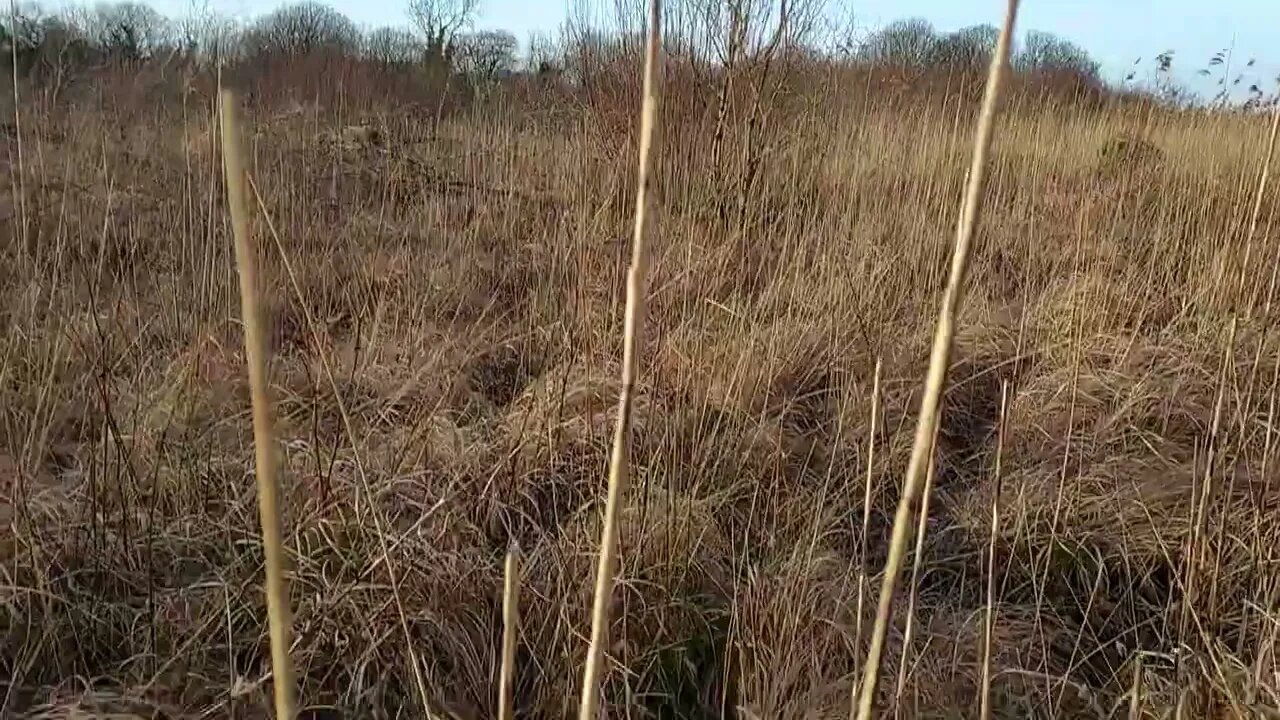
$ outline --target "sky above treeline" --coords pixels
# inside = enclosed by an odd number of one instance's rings
[[[1203,94],[1212,94],[1214,81],[1197,74],[1215,53],[1229,50],[1233,65],[1247,74],[1241,86],[1257,83],[1266,91],[1274,90],[1280,70],[1280,0],[1023,0],[1018,23],[1019,34],[1032,29],[1056,33],[1085,48],[1100,63],[1108,80],[1119,81],[1136,68],[1140,77],[1151,72],[1155,55],[1171,49],[1175,54],[1174,68],[1180,81]],[[926,18],[942,33],[977,23],[1000,23],[1005,4],[1004,0],[836,0],[832,4],[842,22],[851,17],[858,30],[871,31],[892,21],[914,17]],[[477,28],[509,30],[522,40],[534,33],[553,34],[569,14],[570,3],[612,7],[612,0],[480,0]],[[325,0],[360,26],[407,25],[406,0]],[[242,18],[254,17],[287,3],[283,0],[195,0],[223,13]],[[150,0],[164,14],[177,17],[190,10],[192,0]],[[1255,66],[1246,68],[1247,60],[1256,58]]]

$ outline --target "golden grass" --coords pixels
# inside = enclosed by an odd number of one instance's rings
[[[601,546],[618,550],[598,686],[600,710],[612,717],[848,717],[861,691],[873,613],[864,606],[887,556],[917,426],[977,109],[934,97],[910,113],[834,76],[828,84],[792,86],[754,136],[732,124],[724,139],[725,168],[709,166],[710,122],[658,108],[663,141],[650,169],[663,232],[647,235],[649,282],[631,403],[630,482],[615,506],[615,543],[600,544],[622,371],[628,233],[634,233],[638,131],[610,136],[589,106],[476,108],[435,127],[389,102],[363,115],[246,108],[252,234],[269,241],[258,254],[284,513],[280,517],[294,613],[291,653],[303,710],[374,718],[425,708],[438,717],[564,717],[580,712]],[[1125,107],[1072,108],[1023,97],[1003,108],[938,418],[933,488],[920,545],[908,541],[898,584],[916,577],[909,647],[903,601],[887,623],[875,708],[904,717],[1133,717],[1266,717],[1280,709],[1276,607],[1280,492],[1274,480],[1280,342],[1267,292],[1277,255],[1275,183],[1261,184],[1273,118]],[[274,692],[263,547],[253,484],[257,462],[215,98],[193,96],[188,110],[98,104],[23,107],[25,244],[0,243],[0,520],[14,532],[0,535],[0,674],[6,711],[29,717],[255,717],[270,713]],[[385,129],[385,149],[339,144],[341,128],[359,123]],[[749,202],[739,219],[731,177],[761,147]],[[1109,154],[1119,136],[1145,137],[1149,153]],[[518,574],[503,567],[510,547],[522,548]]]

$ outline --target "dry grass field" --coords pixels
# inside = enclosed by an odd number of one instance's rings
[[[886,657],[879,705],[904,718],[976,717],[989,569],[996,577],[992,702],[996,718],[1280,718],[1280,486],[1275,484],[1280,347],[1274,183],[1255,205],[1270,132],[1269,116],[1166,109],[1122,100],[1072,104],[1025,92],[1003,104],[938,434],[923,543],[911,553]],[[251,105],[245,112],[253,223],[269,323],[299,697],[308,717],[422,717],[411,663],[419,663],[436,714],[476,719],[496,715],[505,551],[515,543],[523,556],[514,691],[518,716],[557,718],[577,712],[617,391],[629,229],[635,202],[635,97],[611,107],[527,107],[500,97],[444,118],[376,99],[349,107]],[[846,718],[869,636],[972,146],[974,103],[946,92],[914,105],[870,82],[832,78],[829,91],[781,97],[769,117],[713,143],[715,117],[665,106],[655,187],[658,212],[634,430],[632,482],[620,515],[620,563],[604,692],[609,717]],[[271,683],[248,388],[213,93],[194,93],[181,102],[30,105],[9,138],[0,281],[0,519],[0,660],[5,712],[36,718],[268,717]]]

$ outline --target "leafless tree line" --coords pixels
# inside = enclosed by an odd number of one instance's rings
[[[518,68],[518,42],[513,34],[498,30],[470,31],[477,0],[410,0],[409,15],[413,27],[377,27],[366,31],[329,6],[315,0],[302,0],[279,8],[243,25],[210,9],[207,4],[194,4],[186,16],[171,21],[143,2],[125,1],[50,13],[35,5],[24,5],[0,23],[0,43],[6,61],[16,56],[19,74],[51,82],[70,73],[113,62],[169,61],[177,58],[211,65],[266,56],[290,56],[330,53],[360,57],[389,66],[442,63],[460,72],[497,78]]]
[[[212,65],[266,56],[285,57],[321,53],[359,57],[390,68],[433,68],[484,83],[518,72],[553,73],[580,84],[624,66],[638,67],[644,21],[643,0],[574,0],[558,34],[529,38],[522,57],[517,37],[506,31],[473,29],[480,0],[406,0],[406,25],[364,29],[320,0],[298,0],[243,24],[213,10],[207,0],[193,0],[188,12],[173,21],[139,0],[125,0],[52,12],[27,4],[0,23],[0,56],[18,58],[18,73],[58,85],[79,71],[106,63],[180,60]],[[923,19],[908,19],[866,31],[838,0],[671,0],[665,19],[665,57],[716,97],[717,127],[713,150],[723,153],[723,128],[736,123],[750,127],[766,120],[770,96],[779,92],[792,68],[815,59],[928,71],[939,68],[982,69],[995,46],[996,28],[985,24],[943,33]],[[1099,66],[1079,45],[1048,33],[1028,31],[1018,44],[1011,60],[1018,71],[1067,73],[1101,86]]]

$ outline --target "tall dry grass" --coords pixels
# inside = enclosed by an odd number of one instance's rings
[[[251,402],[255,455],[254,462],[265,568],[265,584],[276,717],[291,718],[296,714],[296,700],[291,656],[291,616],[281,524],[284,509],[281,505],[274,428],[274,416],[268,378],[269,351],[266,340],[266,319],[260,307],[256,246],[250,236],[247,183],[239,118],[239,98],[233,93],[223,91],[219,98],[226,195],[231,218],[241,300],[241,321],[244,332],[244,350]]]
[[[989,75],[976,130],[972,160],[965,181],[965,187],[950,266],[939,312],[912,449],[893,523],[881,585],[881,592],[858,703],[858,719],[869,720],[873,712],[885,643],[893,616],[893,609],[899,576],[904,565],[911,534],[914,514],[919,514],[919,520],[906,639],[910,643],[920,565],[927,529],[927,521],[942,396],[946,386],[951,354],[957,331],[956,324],[961,311],[974,236],[981,213],[988,170],[987,164],[994,130],[995,114],[1003,79],[1007,73],[1014,27],[1018,9],[1018,0],[1009,0],[1003,24],[991,59]],[[905,668],[908,657],[904,654],[901,665]]]
[[[497,715],[505,657],[516,716],[564,717],[578,711],[620,371],[627,233],[634,212],[636,137],[601,133],[590,110],[460,112],[429,132],[420,116],[371,102],[367,114],[250,108],[246,167],[263,205],[252,213],[266,307],[294,631],[292,653],[302,710],[390,718],[403,706],[466,718]],[[1274,191],[1258,192],[1271,120],[1110,104],[1073,109],[1023,98],[1004,106],[992,146],[985,203],[938,418],[935,479],[920,558],[910,645],[901,609],[890,614],[876,706],[912,718],[989,703],[991,717],[1161,717],[1181,705],[1185,717],[1265,716],[1279,706],[1274,403],[1280,349],[1269,286],[1276,257]],[[633,407],[630,490],[617,503],[618,566],[599,687],[610,716],[847,717],[874,618],[857,603],[879,587],[906,468],[971,145],[974,108],[941,96],[909,113],[858,83],[786,105],[751,135],[728,128],[725,157],[760,148],[745,205],[707,157],[712,119],[663,113],[664,150],[653,169],[663,232],[650,245],[648,309]],[[181,109],[30,106],[23,121],[23,211],[6,219],[0,270],[0,514],[13,531],[1,536],[4,709],[35,718],[79,713],[257,716],[273,693],[238,294],[213,97],[194,97]],[[518,640],[512,654],[504,641],[504,557],[514,541],[521,549]],[[380,127],[382,144],[342,128],[360,122]]]
[[[635,221],[626,281],[626,297],[622,334],[623,347],[615,431],[611,446],[607,493],[600,536],[595,587],[592,606],[590,645],[584,667],[580,720],[595,720],[600,710],[601,687],[605,671],[605,649],[609,641],[617,560],[619,516],[631,473],[630,463],[636,387],[640,369],[638,360],[647,302],[650,235],[654,233],[655,206],[651,181],[654,158],[660,154],[654,150],[655,124],[658,110],[662,11],[661,0],[650,0],[646,38],[637,177]]]

